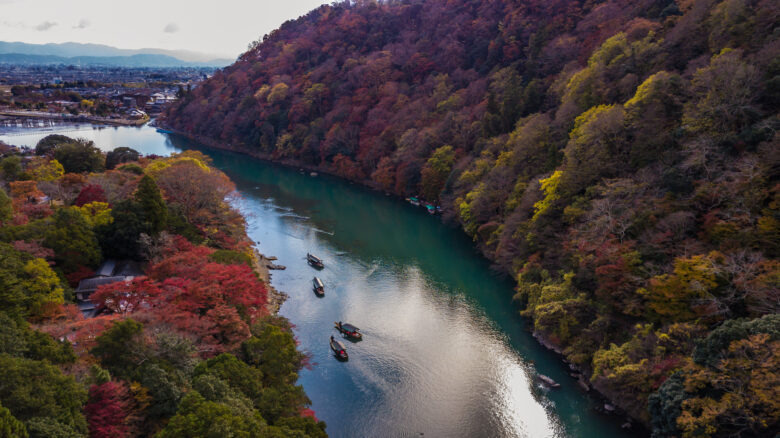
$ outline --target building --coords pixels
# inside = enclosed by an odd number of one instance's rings
[[[81,312],[87,319],[97,315],[97,310],[96,306],[90,299],[91,295],[102,285],[110,284],[122,281],[129,282],[136,277],[144,275],[139,265],[133,261],[120,261],[109,259],[104,262],[97,270],[94,276],[90,278],[81,280],[75,291],[76,302]]]

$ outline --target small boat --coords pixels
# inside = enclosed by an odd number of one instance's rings
[[[348,355],[345,347],[342,343],[337,340],[331,335],[330,342],[330,347],[336,356],[338,358],[342,360],[348,360]]]
[[[536,376],[538,380],[545,385],[551,388],[560,388],[560,384],[559,384],[551,378],[545,375],[540,374]]]
[[[345,335],[351,338],[358,340],[362,339],[362,335],[359,331],[360,329],[350,324],[339,321],[334,323],[335,324],[335,328]]]
[[[307,253],[307,262],[313,267],[320,269],[324,268],[324,265],[323,260],[309,253]]]
[[[317,296],[324,296],[324,285],[322,281],[317,277],[313,277],[313,290]]]
[[[434,205],[430,204],[426,204],[425,206],[427,210],[428,213],[432,215],[436,214],[436,208]]]
[[[173,131],[161,128],[157,128],[156,131],[157,132],[167,134],[171,134],[175,133]]]
[[[415,206],[420,206],[420,201],[418,198],[414,197],[407,198],[407,200],[410,204],[411,204]]]

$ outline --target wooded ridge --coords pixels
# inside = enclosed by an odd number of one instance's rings
[[[772,436],[780,431],[780,291],[780,138],[777,133],[780,92],[780,3],[767,0],[552,0],[409,0],[343,2],[321,7],[254,42],[236,63],[218,72],[166,111],[166,124],[188,134],[271,159],[313,167],[402,196],[418,196],[441,204],[495,263],[518,280],[516,299],[537,333],[560,350],[586,374],[590,383],[633,417],[652,427],[654,436]]]

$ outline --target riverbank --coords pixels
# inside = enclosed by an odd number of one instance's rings
[[[34,111],[24,111],[0,110],[0,119],[4,118],[15,118],[38,119],[55,120],[67,123],[89,123],[114,126],[141,126],[150,120],[149,116],[139,119],[131,119],[119,118],[115,119],[103,117],[82,115],[76,115],[57,113],[53,113]]]
[[[270,314],[278,314],[280,307],[286,300],[288,296],[287,294],[276,289],[272,284],[271,279],[271,275],[269,266],[275,258],[264,255],[255,248],[253,250],[252,258],[253,268],[260,279],[266,285],[267,291],[267,308]]]

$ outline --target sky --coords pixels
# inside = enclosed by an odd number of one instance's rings
[[[35,44],[72,42],[103,44],[126,49],[154,48],[196,51],[234,59],[247,48],[248,44],[280,26],[284,21],[295,18],[329,1],[313,0],[137,0],[128,1],[107,0],[0,0],[0,41],[18,41]]]

